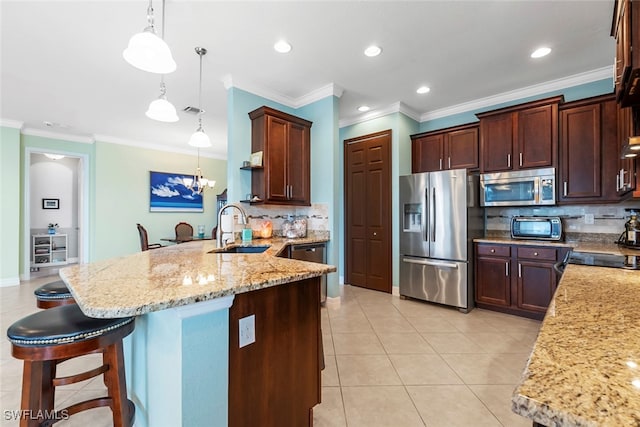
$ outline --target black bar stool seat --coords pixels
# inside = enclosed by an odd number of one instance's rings
[[[73,304],[75,301],[70,291],[63,281],[59,280],[54,282],[48,283],[37,288],[34,292],[37,299],[37,307],[40,308],[46,309],[62,305]]]
[[[23,416],[19,426],[29,426],[47,425],[52,421],[59,420],[85,410],[108,405],[112,410],[114,427],[127,427],[132,425],[135,412],[134,404],[127,399],[122,340],[133,331],[135,318],[130,317],[124,318],[102,319],[91,318],[84,315],[76,303],[57,307],[35,313],[17,321],[8,328],[7,335],[12,345],[12,356],[24,361],[21,408]],[[107,387],[107,396],[76,403],[66,408],[54,412],[55,392],[57,386],[72,384],[92,378],[104,373],[104,382]],[[103,365],[85,372],[56,379],[56,366],[62,361],[96,352],[103,352]],[[35,414],[51,418],[47,419],[29,419]]]

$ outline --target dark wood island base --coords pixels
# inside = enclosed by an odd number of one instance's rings
[[[258,426],[264,427],[295,426],[311,426],[313,422],[312,409],[321,400],[321,386],[320,353],[321,343],[320,320],[320,278],[316,277],[286,284],[238,294],[229,310],[229,427]],[[255,343],[239,348],[239,319],[255,314]]]

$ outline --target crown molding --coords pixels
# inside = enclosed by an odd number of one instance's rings
[[[244,81],[234,79],[232,75],[226,75],[221,79],[226,90],[234,87],[281,104],[291,108],[297,109],[329,96],[341,97],[344,91],[343,88],[333,83],[328,84],[312,91],[300,97],[296,98],[288,96],[267,88]]]
[[[22,135],[27,135],[47,138],[56,139],[63,139],[61,140],[76,142],[88,144],[92,144],[96,141],[93,136],[86,136],[66,133],[27,127],[21,130]]]
[[[479,109],[548,93],[556,90],[563,89],[613,77],[613,69],[609,66],[542,83],[480,99],[424,113],[420,117],[419,122],[423,122]]]
[[[10,119],[0,118],[0,127],[4,127],[13,128],[17,129],[22,130],[23,126],[24,126],[24,122],[16,120]]]
[[[134,147],[166,152],[190,155],[195,155],[195,149],[191,148],[180,148],[146,142],[114,137],[106,135],[97,134],[94,135],[95,141],[106,143],[129,146]],[[201,157],[223,160],[227,160],[226,153],[222,154],[204,150],[201,149],[200,154]]]
[[[339,121],[339,128],[340,128],[367,121],[395,113],[401,113],[411,118],[416,121],[419,121],[420,113],[401,102],[396,102],[386,107],[368,112],[361,116],[349,119],[346,119]]]

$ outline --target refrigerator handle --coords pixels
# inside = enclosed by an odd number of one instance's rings
[[[403,262],[412,264],[416,264],[448,268],[457,269],[458,267],[457,263],[451,262],[438,261],[428,260],[416,259],[403,257]]]
[[[429,189],[426,187],[424,197],[424,207],[423,212],[424,218],[423,222],[424,226],[424,240],[427,241],[429,240],[430,221],[431,221],[430,215],[429,194]]]
[[[436,240],[436,199],[435,188],[436,187],[432,188],[432,205],[430,210],[431,218],[432,216],[431,227],[431,233],[432,239],[431,239],[434,243]]]

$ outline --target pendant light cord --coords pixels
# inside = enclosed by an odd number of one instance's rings
[[[152,32],[155,32],[153,11],[152,0],[149,0],[149,4],[147,10],[147,16],[148,26],[151,28]]]
[[[203,55],[206,51],[205,49],[204,52],[201,48],[198,52],[200,59],[200,64],[199,85],[199,102],[198,109],[199,107],[198,119],[199,129],[201,130],[202,126],[201,122],[202,110],[201,106],[202,104],[202,100],[201,102],[202,96],[202,59]]]

